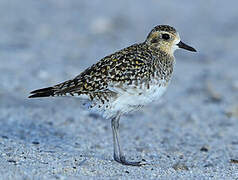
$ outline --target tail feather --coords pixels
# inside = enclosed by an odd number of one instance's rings
[[[30,94],[33,94],[28,97],[29,98],[45,97],[54,96],[55,94],[54,95],[55,91],[55,89],[53,87],[50,87],[46,88],[40,89],[30,92]]]

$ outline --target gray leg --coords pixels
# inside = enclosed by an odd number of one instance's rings
[[[124,165],[139,166],[144,165],[140,162],[130,162],[126,160],[121,148],[119,138],[119,125],[120,115],[119,113],[114,117],[112,118],[111,123],[112,131],[113,135],[113,139],[114,155],[113,153],[114,160]]]

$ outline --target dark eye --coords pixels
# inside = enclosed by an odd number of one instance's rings
[[[170,39],[170,35],[168,34],[162,34],[162,39],[166,40]]]

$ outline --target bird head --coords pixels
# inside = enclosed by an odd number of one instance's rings
[[[181,48],[190,51],[196,52],[196,50],[192,47],[182,42],[180,39],[179,33],[176,30],[176,29],[170,26],[166,25],[159,25],[155,27],[154,27],[150,33],[148,35],[145,42],[147,44],[154,49],[155,49],[167,52],[169,54],[173,54],[175,50]]]

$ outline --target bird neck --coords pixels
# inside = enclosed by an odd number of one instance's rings
[[[162,48],[153,48],[151,49],[154,55],[158,57],[161,61],[167,60],[172,61],[174,60],[174,56],[173,52],[169,51],[167,50],[169,49],[165,49],[161,47]]]

